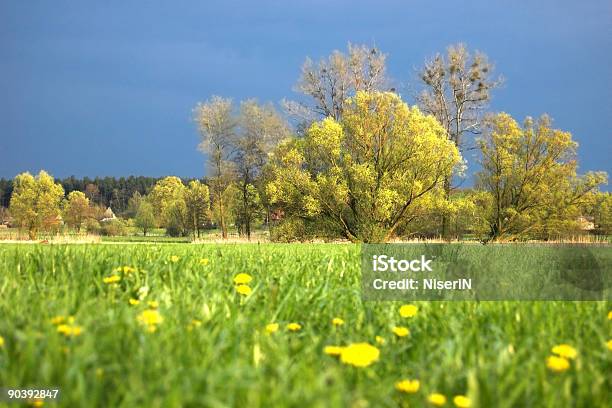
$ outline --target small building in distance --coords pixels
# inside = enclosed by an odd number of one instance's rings
[[[99,221],[104,222],[106,222],[111,221],[116,219],[116,217],[114,213],[110,207],[108,207],[105,212],[104,211],[103,218]]]

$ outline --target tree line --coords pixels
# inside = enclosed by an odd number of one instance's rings
[[[194,120],[201,136],[200,150],[205,154],[208,170],[205,182],[168,177],[161,179],[142,178],[98,179],[97,183],[68,179],[57,183],[63,190],[53,189],[46,175],[18,175],[10,203],[11,212],[25,228],[34,216],[15,198],[24,195],[16,187],[39,184],[48,193],[33,195],[57,202],[54,212],[64,211],[65,221],[74,220],[76,200],[108,204],[144,229],[159,225],[172,235],[198,235],[204,227],[217,226],[225,239],[231,227],[249,239],[255,227],[269,226],[272,240],[287,241],[315,238],[343,238],[356,242],[382,242],[405,237],[431,237],[460,238],[468,236],[483,240],[550,239],[574,234],[584,228],[585,219],[600,233],[609,234],[612,203],[611,194],[598,191],[608,181],[606,172],[578,173],[577,145],[569,132],[554,128],[552,119],[545,115],[520,121],[503,112],[488,112],[491,95],[503,81],[483,53],[471,52],[459,43],[423,63],[411,107],[396,90],[386,70],[387,55],[374,47],[349,45],[347,52],[336,51],[317,63],[307,58],[295,88],[301,96],[296,101],[282,100],[283,114],[271,104],[249,99],[238,103],[216,95],[194,107]],[[476,151],[479,165],[473,188],[461,188],[472,165],[465,159],[468,151]]]
[[[136,176],[120,177],[99,177],[91,178],[87,177],[79,178],[72,176],[54,180],[63,187],[66,195],[73,191],[83,191],[91,203],[105,207],[110,207],[118,214],[123,214],[129,210],[129,203],[131,198],[137,193],[142,196],[148,194],[154,186],[161,178],[157,177]],[[0,207],[8,207],[10,203],[10,199],[13,189],[13,180],[10,179],[0,178]],[[193,180],[193,178],[181,178],[186,184]]]
[[[491,95],[503,82],[484,53],[470,51],[462,44],[453,45],[425,62],[419,72],[418,94],[412,95],[415,105],[410,107],[396,91],[386,69],[387,55],[376,48],[349,44],[347,53],[337,51],[316,63],[307,58],[295,88],[300,94],[300,100],[282,102],[291,127],[269,105],[267,114],[274,124],[273,131],[265,126],[261,117],[245,115],[242,108],[237,112],[230,99],[215,97],[196,106],[195,115],[202,138],[201,148],[208,154],[209,176],[216,216],[222,226],[229,212],[225,196],[232,196],[239,209],[237,219],[248,237],[250,220],[277,218],[271,233],[276,240],[295,240],[313,237],[345,238],[357,242],[377,242],[411,236],[442,236],[448,239],[470,235],[482,240],[548,239],[573,234],[581,230],[584,220],[593,220],[594,228],[603,233],[609,233],[611,200],[610,194],[600,192],[599,187],[608,182],[605,171],[577,175],[577,146],[570,133],[554,128],[549,117],[525,118],[522,124],[507,114],[487,111]],[[467,151],[478,151],[480,170],[476,173],[474,189],[460,189],[470,164],[466,160]]]

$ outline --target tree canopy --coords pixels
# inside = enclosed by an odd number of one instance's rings
[[[434,117],[425,115],[416,107],[411,108],[396,94],[389,92],[359,92],[348,100],[341,121],[329,117],[312,125],[303,139],[293,139],[278,149],[273,164],[275,179],[266,186],[272,202],[281,204],[295,216],[307,219],[317,217],[351,241],[376,242],[389,240],[398,228],[412,221],[415,216],[412,210],[418,203],[426,200],[460,161],[459,151],[448,139],[443,128]]]
[[[577,207],[585,201],[603,183],[607,182],[607,175],[602,172],[587,173],[583,176],[577,176],[576,143],[569,132],[552,128],[551,121],[546,115],[536,120],[527,117],[522,127],[510,116],[504,112],[490,117],[487,121],[484,136],[479,143],[482,154],[482,170],[477,174],[478,186],[490,193],[490,204],[488,210],[488,219],[491,239],[510,238],[530,233],[545,232],[561,220],[574,221],[579,214]]]
[[[27,230],[31,239],[35,239],[38,231],[42,229],[47,229],[58,224],[58,219],[60,216],[60,204],[64,195],[64,191],[61,185],[57,184],[49,174],[44,171],[40,171],[36,177],[26,172],[15,177],[13,190],[10,202],[10,212],[20,226]]]

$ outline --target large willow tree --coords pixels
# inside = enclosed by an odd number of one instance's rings
[[[600,185],[607,182],[606,172],[589,172],[582,176],[577,175],[576,143],[569,132],[552,128],[551,121],[546,115],[536,120],[527,117],[522,127],[507,113],[500,113],[489,118],[486,122],[484,134],[479,143],[482,155],[481,170],[477,175],[478,186],[489,193],[490,201],[485,216],[490,227],[489,237],[493,240],[509,240],[521,238],[544,238],[556,235],[555,231],[567,224],[575,223],[580,213],[580,207],[589,201]]]
[[[318,221],[352,241],[363,242],[378,242],[390,240],[396,231],[415,218],[414,208],[423,206],[442,186],[443,181],[460,161],[458,149],[447,137],[444,129],[433,116],[426,116],[416,107],[411,108],[396,94],[389,92],[360,92],[346,101],[344,113],[339,121],[329,117],[312,125],[303,139],[292,139],[278,149],[271,163],[274,179],[266,186],[271,202],[279,204],[289,216]]]

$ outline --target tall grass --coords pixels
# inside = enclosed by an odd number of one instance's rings
[[[418,302],[419,313],[411,319],[400,318],[397,302],[364,302],[361,297],[358,245],[245,245],[150,244],[142,245],[23,245],[0,244],[0,334],[6,341],[0,352],[0,384],[6,387],[61,387],[60,407],[124,406],[168,407],[179,406],[241,407],[274,406],[425,406],[427,394],[435,391],[450,396],[466,393],[477,407],[604,407],[611,401],[612,353],[606,347],[612,328],[607,316],[611,304],[604,302]],[[322,352],[324,346],[363,341],[376,344],[381,350],[380,360],[367,368],[353,368]],[[569,343],[579,351],[568,372],[554,374],[546,369],[545,360],[557,343]],[[152,334],[136,321],[151,299],[157,301],[163,321]],[[49,321],[56,315],[73,316],[83,333],[68,339]],[[142,271],[125,278],[114,288],[102,282],[117,266],[130,265]],[[236,293],[232,279],[240,272],[251,274],[253,293],[245,298]],[[414,395],[399,394],[393,384],[405,377],[421,379],[421,389]],[[410,336],[395,338],[391,330],[396,324],[410,328]],[[138,306],[128,304],[145,285],[150,291]],[[268,335],[263,328],[270,322],[281,323],[279,332]],[[303,327],[299,332],[287,332],[285,324],[298,321]],[[333,317],[341,317],[346,323],[336,328],[330,323]],[[381,346],[374,341],[377,335],[387,340]]]

